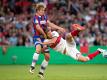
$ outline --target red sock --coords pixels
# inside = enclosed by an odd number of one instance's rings
[[[101,52],[97,50],[98,51],[96,51],[93,53],[88,55],[88,56],[90,60],[94,58],[96,56],[101,53]]]
[[[77,36],[80,31],[78,30],[73,30],[71,33],[72,36]]]

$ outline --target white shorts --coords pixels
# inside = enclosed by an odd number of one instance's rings
[[[66,55],[67,55],[76,60],[78,60],[78,58],[81,54],[80,51],[76,48],[77,47],[69,44],[68,46],[66,43]]]

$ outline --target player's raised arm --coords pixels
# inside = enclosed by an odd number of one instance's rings
[[[47,24],[52,28],[57,29],[62,32],[65,32],[65,29],[56,25],[48,20],[47,19]]]
[[[55,43],[57,39],[57,37],[53,37],[55,38],[49,39],[41,44],[45,45],[50,45]]]

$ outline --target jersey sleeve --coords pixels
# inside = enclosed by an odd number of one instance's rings
[[[33,22],[34,24],[38,24],[38,19],[37,21],[36,17],[34,17]]]
[[[48,15],[45,15],[45,20],[48,20]]]

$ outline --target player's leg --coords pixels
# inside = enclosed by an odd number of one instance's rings
[[[38,59],[39,55],[41,52],[41,45],[40,44],[36,44],[35,46],[36,50],[35,54],[34,52],[32,63],[30,69],[30,73],[34,74],[32,73],[34,73],[35,65]]]
[[[71,34],[73,37],[78,35],[80,31],[78,30],[74,30],[70,32],[72,33]]]
[[[78,49],[75,48],[77,47],[72,47],[70,48],[68,47],[66,48],[67,52],[66,54],[72,58],[79,61],[85,62],[89,60],[90,59],[86,57],[81,54]]]
[[[72,26],[73,30],[77,30],[81,31],[85,29],[86,28],[78,24],[73,24]]]
[[[85,62],[89,60],[91,60],[95,57],[101,53],[104,53],[105,51],[105,50],[98,48],[95,52],[88,55],[89,56],[84,56],[78,51],[79,50],[75,48],[77,47],[70,47],[72,48],[66,47],[68,48],[67,51],[68,51],[67,55],[75,59],[76,60],[80,61]]]
[[[46,68],[48,65],[49,60],[50,58],[49,49],[45,44],[43,47],[43,51],[45,58],[43,61],[41,65],[40,70],[38,74],[38,76],[42,79],[44,79],[44,72]]]
[[[82,55],[78,55],[77,59],[78,58],[77,60],[83,62],[85,62],[89,60],[89,58]]]
[[[86,56],[79,55],[77,56],[79,61],[85,62],[89,60],[91,60],[95,57],[101,53],[104,53],[105,50],[98,48],[100,49],[97,49],[94,53],[90,54],[89,55],[85,57]]]
[[[50,58],[50,54],[48,53],[43,54],[45,55],[45,59],[43,61],[41,65],[40,70],[38,74],[38,78],[39,77],[42,79],[44,79],[44,73],[48,65],[49,60]]]
[[[78,24],[73,24],[72,27],[73,27],[73,31],[71,31],[71,32],[66,34],[65,37],[65,38],[68,42],[72,42],[73,38],[73,37],[78,35],[80,31],[84,31],[82,30],[86,29]]]
[[[80,31],[84,31],[82,30],[86,29],[78,24],[74,24],[72,25],[73,31],[71,31],[71,34],[73,37],[78,35]]]

